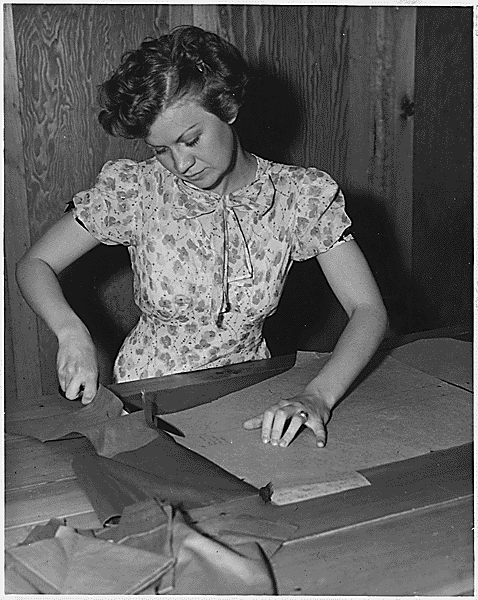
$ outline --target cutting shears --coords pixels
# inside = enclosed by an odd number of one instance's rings
[[[185,437],[183,432],[173,425],[165,421],[156,415],[154,414],[152,397],[147,395],[143,388],[140,393],[144,416],[146,423],[150,428],[157,430],[163,430],[176,436]]]

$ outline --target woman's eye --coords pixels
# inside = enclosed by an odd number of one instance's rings
[[[197,137],[190,141],[186,142],[186,146],[191,147],[195,146],[199,141],[200,136],[197,136]]]
[[[164,148],[156,148],[154,149],[156,156],[157,156],[165,153],[166,149]]]

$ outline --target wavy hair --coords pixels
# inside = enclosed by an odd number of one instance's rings
[[[224,122],[228,122],[237,115],[237,111],[243,105],[249,76],[248,68],[237,48],[219,36],[194,26],[181,26],[158,38],[146,38],[138,49],[124,54],[119,66],[109,79],[98,87],[98,97],[101,108],[98,119],[102,127],[111,135],[132,139],[143,139],[149,135],[150,128],[159,114],[179,100],[186,98],[194,100],[207,111],[215,115]]]

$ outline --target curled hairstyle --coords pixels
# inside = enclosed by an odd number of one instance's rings
[[[181,26],[156,39],[147,38],[137,50],[124,54],[120,65],[109,79],[98,87],[99,102],[102,109],[98,117],[101,125],[110,135],[133,139],[143,139],[149,135],[150,128],[159,114],[179,100],[189,98],[226,123],[234,118],[243,104],[248,78],[248,68],[239,51],[231,44],[219,36],[193,26]]]

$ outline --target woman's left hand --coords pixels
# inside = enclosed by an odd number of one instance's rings
[[[326,427],[331,415],[331,410],[323,398],[314,394],[304,393],[287,400],[282,400],[268,409],[263,414],[248,420],[242,425],[246,429],[257,429],[262,426],[262,440],[265,444],[269,442],[274,446],[286,447],[294,438],[303,424],[312,430],[316,437],[316,443],[318,447],[324,447],[326,443]],[[304,422],[304,416],[299,415],[303,411],[309,416]]]

